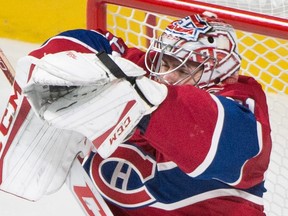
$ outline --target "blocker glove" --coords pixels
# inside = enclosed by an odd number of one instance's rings
[[[49,54],[40,59],[36,59],[31,57],[27,57],[21,61],[31,61],[35,66],[32,76],[23,91],[26,96],[33,109],[39,117],[50,125],[58,128],[76,131],[81,133],[87,137],[94,145],[97,149],[99,154],[104,158],[112,154],[120,142],[121,144],[138,123],[144,115],[150,114],[160,105],[167,95],[167,87],[152,80],[145,77],[145,71],[133,63],[121,57],[109,55],[103,52],[95,54],[85,54],[72,51],[67,51],[54,54]]]

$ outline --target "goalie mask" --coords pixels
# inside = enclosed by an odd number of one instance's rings
[[[145,58],[145,63],[151,77],[155,77],[158,81],[173,85],[184,84],[188,81],[194,85],[200,88],[208,87],[217,84],[233,74],[237,74],[240,68],[241,58],[238,53],[236,43],[236,38],[234,30],[232,26],[217,18],[204,15],[195,14],[170,23],[162,34],[158,39],[153,40],[147,51]],[[179,73],[172,79],[166,78],[173,74]]]

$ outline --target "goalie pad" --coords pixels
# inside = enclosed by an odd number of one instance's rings
[[[93,54],[83,54],[70,51],[45,56],[41,60],[33,61],[36,66],[30,80],[24,91],[30,103],[37,114],[41,118],[50,125],[59,128],[79,132],[84,135],[93,143],[101,157],[105,158],[110,156],[121,142],[123,142],[135,127],[144,115],[151,113],[165,98],[167,94],[167,87],[142,76],[146,73],[142,69],[133,63],[120,57],[110,57],[116,64],[125,73],[126,77],[135,77],[135,81],[134,85],[127,81],[125,78],[116,78],[108,68]],[[145,96],[145,100],[140,96],[139,91]],[[133,86],[137,84],[138,93]],[[85,75],[80,73],[85,69]],[[65,67],[68,62],[69,67]]]
[[[5,112],[2,118],[1,125],[0,163],[0,189],[7,192],[32,201],[38,200],[44,195],[52,193],[58,190],[64,183],[74,158],[81,152],[83,157],[90,152],[92,145],[82,134],[72,131],[59,129],[50,126],[37,117],[22,92],[22,88],[25,84],[28,77],[28,72],[31,65],[22,65],[21,70],[17,69],[16,79],[13,85],[12,92]]]

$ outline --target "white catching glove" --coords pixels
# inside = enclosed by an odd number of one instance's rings
[[[144,77],[145,71],[133,63],[121,57],[113,57],[100,52],[99,58],[94,54],[83,54],[72,51],[68,51],[59,53],[47,55],[40,60],[27,57],[24,61],[31,61],[36,65],[31,78],[27,85],[24,89],[24,93],[27,97],[32,107],[39,117],[51,125],[58,128],[77,131],[81,133],[91,140],[97,149],[99,154],[104,158],[112,154],[119,144],[128,136],[144,115],[151,113],[165,98],[167,94],[167,90],[166,86]]]

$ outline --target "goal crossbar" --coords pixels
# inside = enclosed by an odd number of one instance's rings
[[[265,33],[265,35],[288,40],[288,19],[273,16],[260,13],[222,6],[198,1],[190,0],[174,1],[176,0],[163,0],[159,1],[151,0],[111,0],[87,0],[87,29],[96,29],[98,28],[102,29],[106,27],[106,17],[106,4],[113,4],[121,6],[130,7],[141,10],[145,10],[151,12],[165,11],[165,15],[172,16],[183,17],[189,15],[193,10],[193,13],[201,13],[208,11],[215,13],[221,18],[232,24],[237,29],[254,33],[261,34]],[[103,20],[100,22],[96,20]]]

